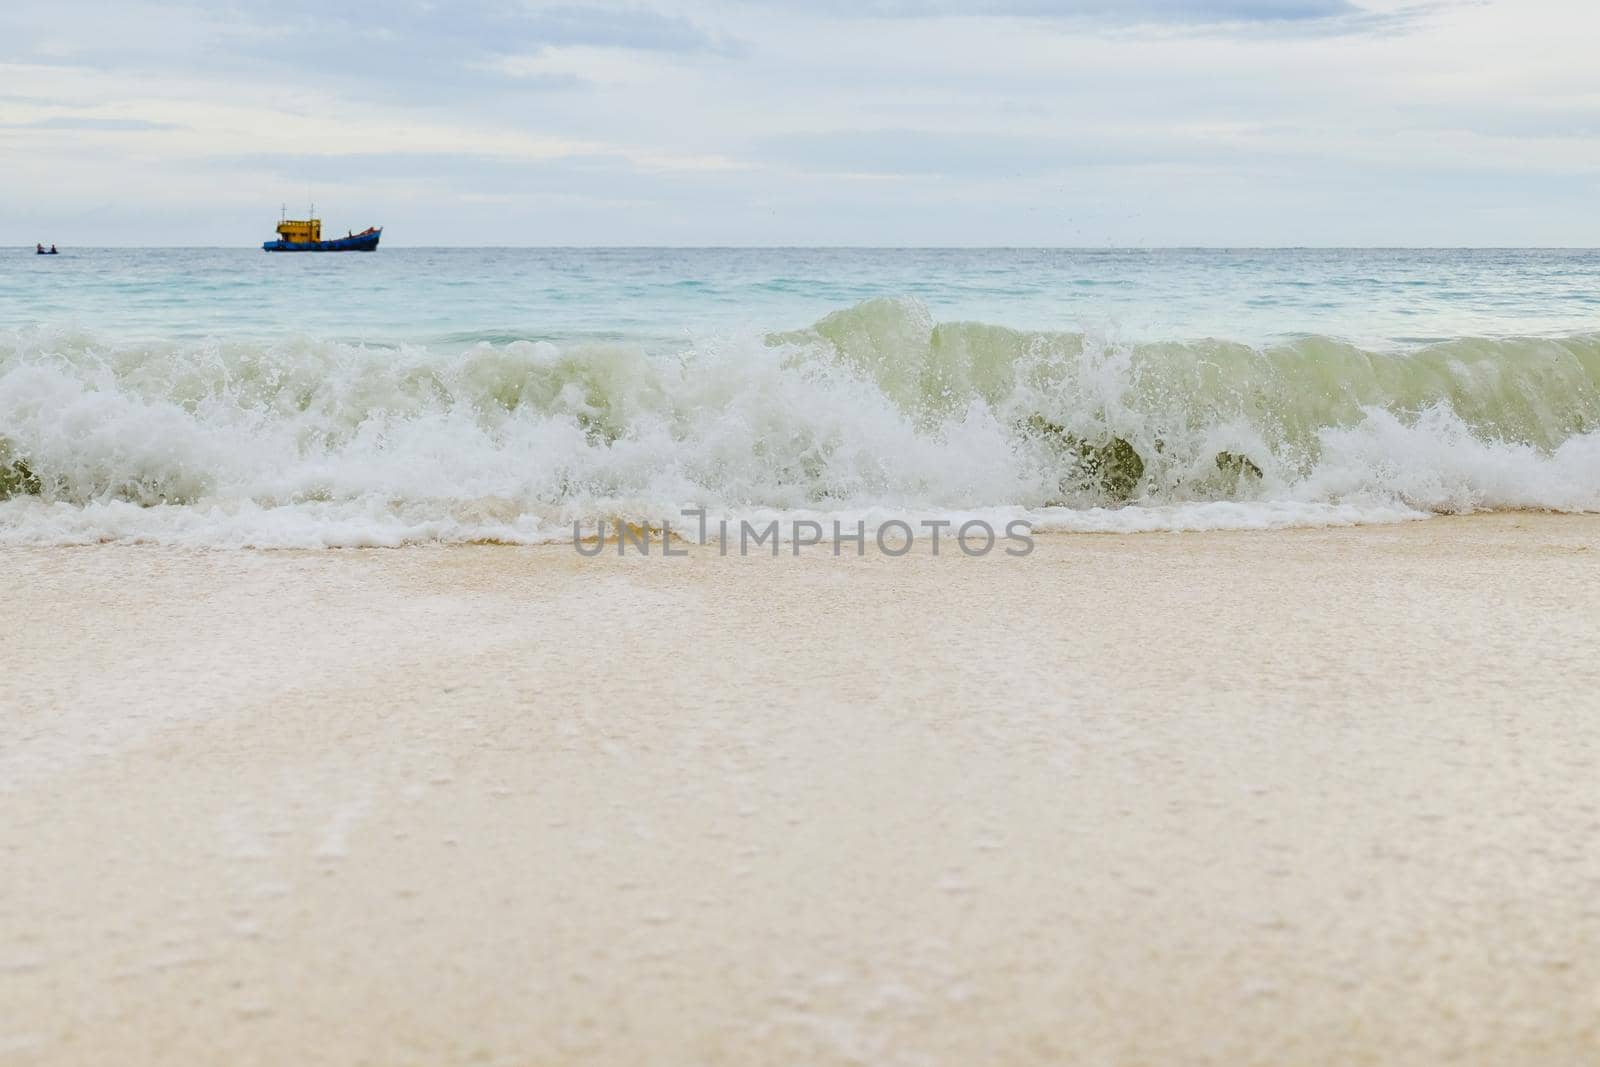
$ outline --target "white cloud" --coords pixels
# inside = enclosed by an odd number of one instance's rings
[[[1600,243],[1600,77],[1590,55],[1600,13],[1572,0],[1430,3],[1324,0],[1137,0],[996,0],[976,6],[870,2],[853,6],[681,4],[348,4],[326,18],[307,0],[243,7],[244,21],[188,6],[15,2],[0,18],[0,149],[12,163],[0,175],[0,225],[77,242],[169,242],[179,204],[194,243],[248,243],[308,182],[339,217],[382,217],[395,243],[754,243],[1077,244]]]

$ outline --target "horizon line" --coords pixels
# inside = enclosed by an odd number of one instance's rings
[[[714,245],[634,244],[419,245],[389,244],[387,250],[424,251],[826,251],[1059,251],[1082,252],[1262,251],[1600,251],[1600,245],[1566,245],[1544,244],[1522,245],[1355,245],[1321,244],[1265,245],[1229,244],[1131,245],[991,245],[973,244],[951,245],[872,245],[868,244],[796,245],[790,244]],[[259,243],[240,245],[174,245],[144,244],[66,245],[81,250],[151,250],[264,251]],[[9,247],[31,252],[26,244]]]

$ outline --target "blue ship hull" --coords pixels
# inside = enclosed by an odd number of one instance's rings
[[[378,228],[367,232],[351,236],[345,238],[312,242],[293,242],[281,240],[264,242],[262,250],[270,252],[319,252],[372,251],[377,248],[382,230]]]

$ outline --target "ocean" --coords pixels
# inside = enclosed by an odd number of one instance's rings
[[[54,545],[126,541],[209,546],[312,547],[561,540],[610,519],[652,524],[693,508],[732,518],[1024,520],[1040,530],[1116,531],[1266,528],[1392,521],[1482,510],[1600,511],[1600,252],[1588,250],[1294,250],[384,249],[372,254],[268,255],[256,249],[65,249],[58,258],[13,251],[0,269],[0,544]]]

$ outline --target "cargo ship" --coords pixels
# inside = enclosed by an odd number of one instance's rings
[[[345,238],[323,239],[320,219],[314,217],[314,208],[311,217],[300,221],[281,218],[276,228],[279,239],[262,243],[263,250],[270,252],[319,252],[372,251],[377,248],[382,231],[381,227],[370,227],[360,232],[349,232]]]

